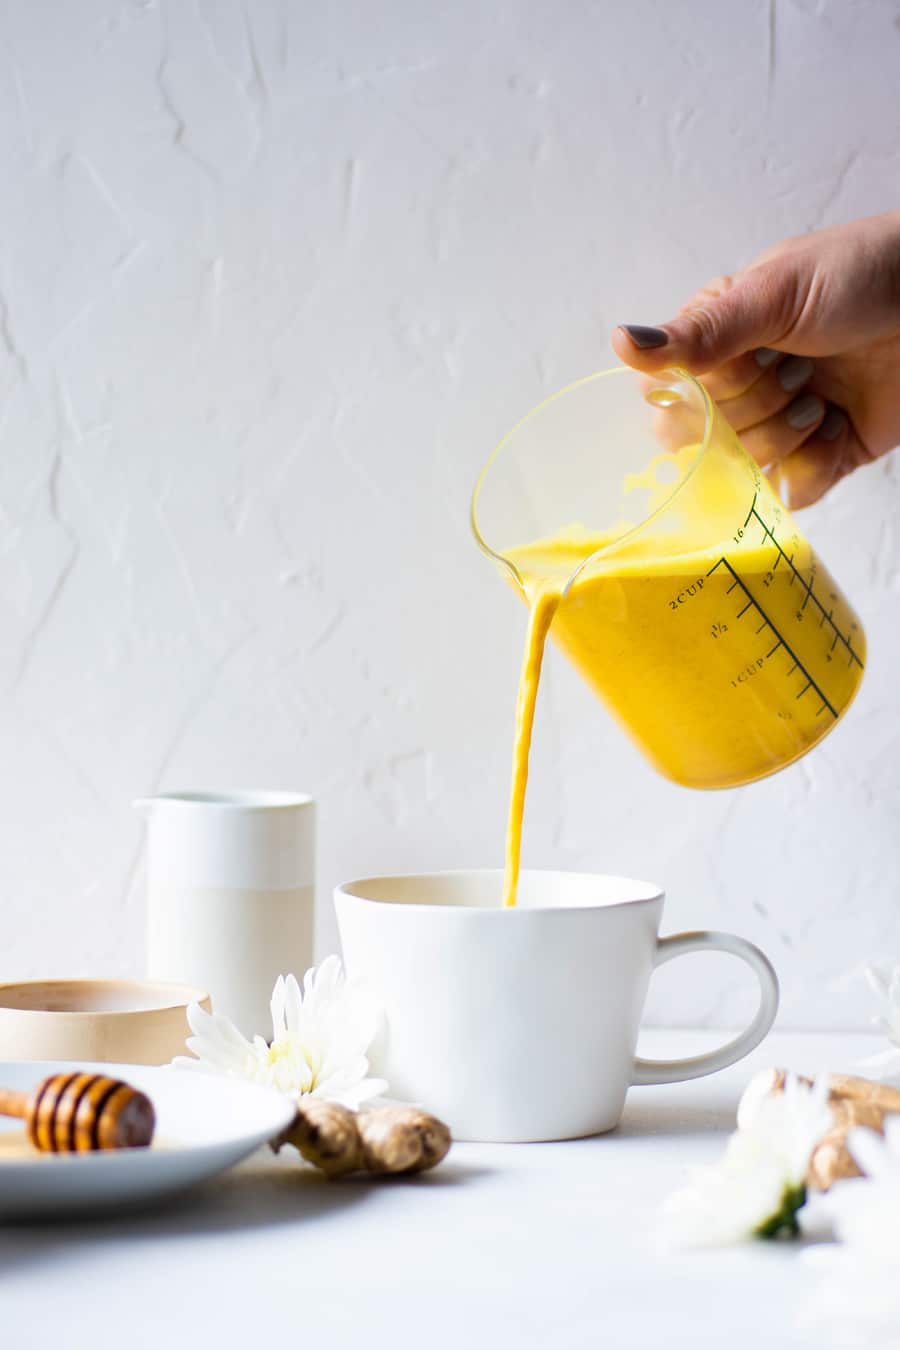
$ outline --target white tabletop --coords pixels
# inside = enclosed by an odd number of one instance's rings
[[[876,1045],[870,1036],[773,1034],[754,1055],[729,1071],[693,1083],[631,1090],[620,1129],[589,1140],[539,1145],[456,1145],[440,1170],[412,1181],[327,1183],[288,1157],[264,1152],[176,1205],[142,1216],[67,1225],[0,1227],[0,1316],[6,1345],[82,1350],[199,1347],[364,1347],[375,1350],[557,1347],[561,1350],[678,1347],[795,1347],[815,1344],[795,1323],[815,1278],[800,1259],[802,1244],[753,1244],[725,1251],[664,1254],[653,1241],[655,1217],[662,1198],[681,1182],[688,1166],[719,1157],[742,1087],[755,1069],[775,1063],[802,1071],[848,1070]],[[693,1054],[717,1041],[710,1032],[646,1032],[640,1050],[649,1055]]]

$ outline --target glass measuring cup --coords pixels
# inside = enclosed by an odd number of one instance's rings
[[[660,772],[686,787],[725,787],[753,781],[789,764],[817,743],[840,719],[859,687],[865,659],[865,638],[859,618],[702,385],[683,370],[667,370],[648,377],[622,367],[586,377],[547,399],[517,424],[489,456],[474,489],[470,518],[477,542],[528,602],[546,585],[563,591],[549,634]]]

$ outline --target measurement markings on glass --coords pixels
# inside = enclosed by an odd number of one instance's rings
[[[808,582],[793,564],[793,553],[789,556],[783,549],[777,539],[774,532],[765,522],[757,509],[758,493],[755,492],[751,508],[744,523],[745,530],[752,519],[756,520],[763,532],[763,539],[768,538],[778,553],[772,569],[773,574],[782,559],[791,571],[790,586],[796,577],[806,592],[799,609],[805,610],[810,599],[820,614],[819,628],[827,623],[835,636],[830,651],[840,642],[848,654],[848,665],[855,663],[862,669],[864,664],[852,647],[851,640],[842,633],[833,619],[833,610],[826,610],[814,591],[812,578]]]
[[[737,587],[742,591],[747,601],[735,617],[740,618],[753,608],[763,621],[756,633],[760,633],[768,626],[777,641],[766,654],[766,661],[783,647],[793,663],[788,673],[788,677],[798,670],[807,682],[795,697],[799,700],[810,690],[814,691],[821,701],[821,705],[817,711],[817,717],[827,710],[836,721],[838,716],[837,712],[820,687],[758,603],[752,596],[744,583],[727,558],[722,556],[706,574],[711,577],[719,568],[725,568],[732,579],[732,584],[726,588],[726,595]]]

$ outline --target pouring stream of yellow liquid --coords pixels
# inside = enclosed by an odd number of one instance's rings
[[[512,778],[506,838],[503,904],[507,907],[515,906],[520,866],[522,828],[535,707],[547,634],[561,599],[561,589],[548,587],[540,590],[530,599],[528,628],[517,696]]]

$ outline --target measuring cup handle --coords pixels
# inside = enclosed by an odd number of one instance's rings
[[[654,967],[687,953],[699,951],[721,951],[739,957],[755,972],[760,986],[760,1001],[755,1017],[747,1029],[718,1049],[692,1057],[660,1061],[635,1058],[632,1079],[632,1085],[642,1085],[672,1083],[700,1077],[720,1070],[743,1058],[761,1042],[771,1027],[777,1012],[779,997],[778,980],[772,965],[764,954],[749,941],[728,933],[702,930],[675,935],[657,940]]]

